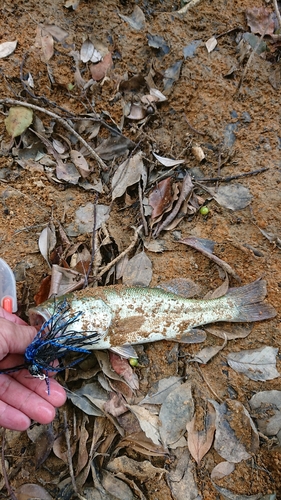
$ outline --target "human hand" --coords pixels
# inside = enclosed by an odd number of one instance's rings
[[[48,393],[46,382],[31,376],[28,371],[25,369],[9,374],[0,374],[0,426],[13,430],[24,431],[31,425],[31,419],[43,424],[51,423],[55,416],[55,408],[63,405],[66,399],[66,395],[64,389],[54,380],[50,378],[50,396]],[[31,343],[37,333],[36,329],[28,325],[16,315],[8,313],[4,309],[0,307],[0,370],[13,367],[23,363],[23,355],[27,346]]]

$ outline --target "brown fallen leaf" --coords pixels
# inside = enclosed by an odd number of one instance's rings
[[[172,184],[172,177],[167,177],[167,178],[159,182],[150,193],[148,199],[148,203],[153,209],[151,216],[152,220],[158,217],[163,214],[170,205],[173,199]]]
[[[128,411],[125,400],[124,399],[121,394],[118,394],[111,392],[109,394],[109,400],[105,403],[104,408],[105,413],[109,413],[114,416],[117,417]]]
[[[119,355],[109,351],[109,356],[110,362],[112,367],[116,373],[124,378],[124,379],[133,390],[139,388],[139,383],[138,378],[132,367],[130,365],[127,359],[121,358]]]
[[[191,454],[199,466],[202,459],[206,454],[209,450],[212,444],[214,438],[216,414],[214,409],[208,401],[207,405],[207,409],[206,414],[203,409],[204,408],[200,408],[200,411],[196,411],[194,416],[191,421],[187,423],[186,428],[188,432],[188,447]]]
[[[121,449],[125,447],[128,447],[136,452],[149,457],[154,456],[158,456],[162,457],[166,454],[167,450],[164,449],[161,445],[157,445],[152,442],[146,435],[143,431],[142,431],[132,433],[125,437],[120,441],[118,445],[118,449]]]
[[[109,52],[104,56],[103,60],[95,64],[91,64],[90,67],[91,77],[92,75],[93,80],[98,81],[102,80],[106,75],[109,70],[113,65],[112,56],[110,52]]]
[[[186,424],[192,419],[194,410],[194,405],[191,388],[191,382],[187,381],[179,386],[169,393],[162,405],[159,414],[159,418],[161,422],[160,430],[160,434],[162,442],[165,446],[175,443],[184,433],[186,429]]]
[[[274,13],[268,9],[262,6],[263,7],[254,7],[246,9],[246,13],[247,23],[250,27],[252,33],[257,33],[263,36],[265,35],[269,35],[273,34],[275,30]]]
[[[226,476],[232,473],[235,469],[235,464],[225,461],[224,462],[220,462],[218,465],[214,467],[211,473],[211,479],[221,479]]]
[[[153,478],[159,474],[166,474],[168,471],[165,469],[153,466],[150,461],[144,460],[146,461],[140,462],[132,459],[124,455],[114,459],[109,462],[106,469],[114,473],[118,473],[120,471],[121,473],[128,474],[132,476],[141,482],[149,480]]]
[[[131,258],[124,270],[123,275],[123,284],[127,286],[149,286],[152,278],[152,264],[149,258],[146,253],[143,251]]]
[[[88,456],[89,458],[87,447],[87,443],[89,435],[88,430],[87,432],[86,426],[89,422],[88,416],[87,415],[83,413],[82,421],[81,423],[79,435],[78,452],[76,471],[76,475],[78,475],[81,470],[85,467],[88,461]]]

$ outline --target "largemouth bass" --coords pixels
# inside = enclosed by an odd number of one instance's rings
[[[250,322],[268,319],[276,315],[275,309],[269,304],[262,302],[266,295],[266,281],[258,280],[250,284],[237,288],[229,289],[226,295],[216,299],[204,300],[188,299],[178,295],[164,291],[159,288],[150,288],[114,286],[90,288],[75,292],[56,299],[56,304],[60,305],[65,299],[68,305],[70,318],[82,311],[69,330],[82,333],[86,336],[97,332],[99,340],[87,345],[87,349],[110,349],[121,352],[123,346],[127,346],[162,340],[185,341],[187,336],[191,338],[195,334],[194,329],[202,325],[219,321],[238,322]],[[54,312],[54,299],[50,299],[46,302],[29,310],[29,317],[31,325],[39,327],[51,318]]]

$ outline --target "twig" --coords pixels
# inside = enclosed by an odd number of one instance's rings
[[[148,229],[147,222],[145,218],[144,213],[142,199],[142,192],[141,183],[139,180],[138,187],[139,200],[140,206],[140,211],[143,225],[145,237],[146,236],[148,235]]]
[[[156,238],[160,232],[164,229],[174,220],[178,213],[182,204],[191,194],[194,186],[191,179],[190,175],[187,173],[183,180],[182,187],[178,200],[176,204],[173,209],[164,221],[157,227],[153,233],[153,237]]]
[[[269,170],[269,167],[266,167],[253,171],[235,175],[234,176],[222,177],[204,178],[200,178],[198,181],[194,179],[194,183],[200,185],[201,182],[229,182],[236,179],[249,176],[253,176],[266,171]]]
[[[70,438],[70,434],[67,419],[66,411],[63,412],[63,413],[65,432],[65,436],[67,448],[67,457],[68,461],[69,471],[71,478],[73,488],[76,494],[77,492],[77,486],[75,480],[73,467],[71,449]]]
[[[233,97],[236,97],[239,93],[245,77],[248,70],[251,64],[255,54],[257,53],[257,51],[261,45],[262,42],[265,35],[270,21],[267,24],[261,37],[257,42],[246,64],[242,74],[236,90]]]
[[[201,132],[197,130],[191,125],[186,116],[186,114],[184,114],[184,117],[189,127],[193,132],[202,136],[205,136],[206,134]]]
[[[273,0],[273,3],[276,16],[278,20],[279,28],[281,28],[281,17],[277,2],[277,0]]]
[[[8,98],[0,99],[0,104],[7,104],[26,107],[46,114],[51,117],[57,121],[72,134],[78,139],[80,143],[84,145],[84,147],[88,150],[91,155],[98,163],[103,171],[107,171],[108,169],[107,165],[103,161],[90,145],[76,132],[74,128],[70,126],[68,122],[55,113],[52,112],[36,105]]]
[[[92,240],[91,258],[85,278],[84,284],[83,288],[86,288],[88,286],[88,282],[89,276],[92,270],[96,252],[95,247],[96,226],[97,214],[97,209],[98,193],[96,193],[93,209],[93,221]]]
[[[6,488],[11,498],[11,500],[17,500],[17,498],[14,493],[10,485],[6,469],[5,464],[5,429],[3,429],[2,439],[2,443],[1,458],[2,472],[4,479]]]
[[[198,362],[196,362],[197,367],[200,374],[203,380],[206,384],[210,390],[215,396],[218,401],[222,403],[223,403],[223,401],[217,394],[211,386],[203,373],[200,367]]]
[[[218,178],[221,177],[221,151],[221,147],[219,147],[218,162],[217,176]],[[217,192],[218,186],[218,182],[220,181],[217,181],[215,189]]]
[[[135,229],[135,232],[133,240],[130,245],[113,260],[106,266],[103,269],[96,278],[98,280],[108,271],[116,264],[127,254],[131,251],[137,242],[138,241],[139,233],[143,227],[142,225]]]

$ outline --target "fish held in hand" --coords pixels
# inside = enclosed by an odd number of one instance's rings
[[[271,305],[264,302],[266,294],[266,281],[258,280],[250,284],[237,288],[229,289],[226,295],[216,299],[204,300],[189,299],[164,291],[159,288],[149,288],[116,286],[89,288],[57,298],[57,304],[67,300],[70,317],[77,316],[75,322],[75,331],[86,336],[94,331],[98,334],[94,342],[87,342],[87,349],[111,349],[122,354],[122,347],[162,340],[170,340],[179,341],[195,335],[194,329],[200,326],[218,321],[239,322],[253,322],[272,318],[276,315],[276,311]],[[51,318],[54,312],[54,300],[50,299],[46,302],[29,310],[30,325],[40,326]],[[122,355],[126,358],[126,348]],[[128,357],[131,355],[127,349]]]

